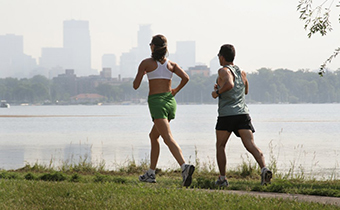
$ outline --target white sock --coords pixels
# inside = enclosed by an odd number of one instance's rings
[[[224,181],[226,178],[226,176],[221,176],[220,175],[219,180]]]
[[[154,174],[155,176],[155,170],[150,169],[146,172],[149,174]]]
[[[181,167],[182,171],[184,171],[186,167],[184,166],[188,165],[184,163],[184,164],[181,165]]]
[[[265,167],[264,166],[261,170],[261,174],[262,173],[266,170],[269,170]]]

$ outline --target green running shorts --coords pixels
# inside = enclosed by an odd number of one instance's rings
[[[175,118],[176,106],[176,101],[174,97],[171,93],[172,92],[167,92],[165,93],[156,94],[150,95],[148,97],[148,104],[152,120],[157,119],[166,119],[170,120]]]

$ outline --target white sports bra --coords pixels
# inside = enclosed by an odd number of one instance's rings
[[[167,58],[166,60],[162,65],[158,60],[157,63],[158,67],[156,69],[152,71],[147,73],[147,76],[149,80],[156,79],[166,79],[171,80],[172,78],[173,72],[172,72],[167,68],[168,60]]]

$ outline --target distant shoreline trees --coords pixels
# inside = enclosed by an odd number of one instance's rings
[[[285,69],[272,70],[267,68],[261,68],[255,72],[247,74],[250,85],[250,89],[249,93],[246,97],[247,103],[268,103],[272,104],[281,103],[340,103],[340,68],[334,72],[329,72],[321,79],[316,73],[305,70],[293,71]],[[12,104],[20,104],[24,103],[35,104],[70,104],[72,96],[83,93],[79,92],[75,94],[68,91],[63,85],[58,83],[43,76],[39,75],[29,79],[20,79],[10,78],[0,79],[0,100],[6,100]],[[134,103],[145,103],[147,98],[148,91],[147,82],[143,82],[141,88],[137,91],[132,89],[132,79],[114,85],[104,84],[100,84],[96,87],[92,89],[87,89],[85,93],[96,93],[106,97],[105,103],[115,103],[117,104],[125,102]],[[192,75],[189,82],[176,97],[177,103],[188,104],[209,104],[218,103],[211,96],[211,92],[215,83],[216,75],[208,77],[197,75]],[[175,76],[173,80],[173,85],[177,84],[178,80]]]

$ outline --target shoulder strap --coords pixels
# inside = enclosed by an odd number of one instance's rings
[[[229,65],[224,65],[226,66],[222,66],[228,68],[233,74],[236,80],[237,77],[238,79],[238,75],[233,66]]]

